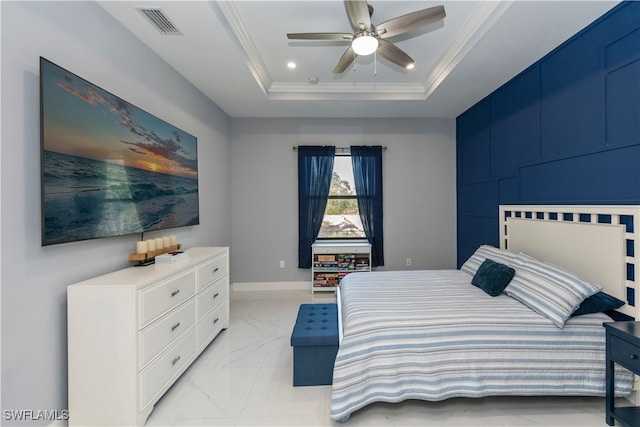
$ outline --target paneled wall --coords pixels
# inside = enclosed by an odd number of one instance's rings
[[[462,264],[480,244],[489,243],[498,246],[498,205],[506,204],[640,204],[640,1],[622,3],[468,110],[457,118],[457,156],[458,266]]]

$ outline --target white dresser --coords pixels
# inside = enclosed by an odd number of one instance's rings
[[[144,267],[131,267],[69,286],[67,291],[68,333],[68,374],[69,426],[105,425],[114,426],[143,425],[158,400],[214,338],[218,333],[229,326],[229,251],[227,247],[201,247],[188,250],[190,260],[172,264],[156,264]]]

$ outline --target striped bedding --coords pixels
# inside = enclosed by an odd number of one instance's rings
[[[612,320],[602,313],[572,317],[563,328],[556,327],[551,321],[504,294],[492,297],[470,283],[471,276],[459,270],[430,270],[426,271],[364,272],[346,276],[341,283],[338,295],[343,335],[335,362],[331,403],[331,420],[346,421],[353,412],[375,401],[398,402],[409,399],[436,401],[454,397],[479,397],[493,395],[572,395],[605,396],[605,330],[601,323]],[[631,391],[633,378],[629,371],[616,368],[616,395],[626,395]]]

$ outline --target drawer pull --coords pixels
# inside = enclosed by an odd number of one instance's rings
[[[638,359],[638,355],[634,354],[632,354],[631,353],[630,358],[634,360]]]
[[[171,297],[173,297],[177,295],[180,291],[180,289],[176,289],[178,290],[174,290],[171,294]]]
[[[217,298],[219,295],[219,293],[215,293],[213,296],[213,299]]]
[[[181,356],[177,356],[177,357],[173,359],[171,363],[173,367],[174,366],[175,366],[176,363],[180,360]]]
[[[215,318],[217,319],[214,319],[213,324],[215,325],[219,320],[219,318]]]
[[[179,322],[175,324],[171,329],[172,332],[180,326],[180,322]]]
[[[214,274],[219,271],[219,267],[217,267],[213,270],[212,274]]]

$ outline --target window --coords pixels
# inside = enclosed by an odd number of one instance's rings
[[[359,214],[357,202],[351,156],[339,154],[335,156],[331,183],[327,205],[324,215],[322,224],[318,236],[319,239],[362,239],[366,238],[361,219]]]
[[[384,266],[383,215],[382,146],[352,146],[348,148],[350,156],[336,156],[336,146],[298,146],[298,262],[298,268],[310,268],[312,263],[311,256],[311,245],[317,239],[324,219],[327,219],[327,226],[333,225],[329,215],[339,215],[338,225],[344,217],[358,222],[350,230],[361,230],[360,235],[351,233],[352,237],[346,237],[346,233],[324,233],[324,239],[333,239],[366,238],[372,247],[372,267]],[[331,199],[353,199],[357,201],[357,209],[351,213],[335,213],[331,211],[326,212],[327,202]],[[336,183],[342,183],[346,189],[345,180],[349,185],[349,194],[334,194],[330,197],[331,180],[334,170],[337,174]],[[334,167],[337,159],[338,165]]]

